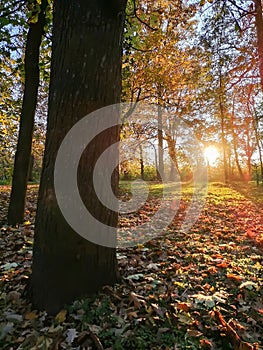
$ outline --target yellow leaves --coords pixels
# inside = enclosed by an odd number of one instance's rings
[[[64,309],[62,310],[56,315],[55,319],[58,323],[62,323],[66,320],[67,310]]]
[[[30,221],[25,221],[24,224],[24,226],[28,226],[32,224],[31,223]]]
[[[206,3],[207,2],[211,4],[213,3],[213,0],[200,0],[200,6],[204,6]]]

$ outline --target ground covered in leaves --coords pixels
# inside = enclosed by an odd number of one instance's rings
[[[30,274],[37,189],[33,187],[29,189],[25,223],[18,228],[12,228],[2,225],[0,239],[0,349],[114,349],[118,350],[127,349],[233,349],[238,350],[263,349],[263,258],[262,254],[263,240],[263,208],[259,189],[250,189],[246,186],[226,187],[218,182],[210,185],[203,210],[197,221],[188,233],[180,233],[179,226],[192,193],[187,188],[183,191],[178,212],[175,220],[162,235],[146,244],[118,251],[118,259],[122,277],[122,283],[113,287],[105,286],[104,290],[91,298],[78,300],[63,309],[53,318],[44,313],[33,310],[23,294]],[[0,221],[6,214],[9,189],[2,186],[0,196],[1,209]],[[158,200],[157,196],[152,196],[143,210],[144,220],[150,214]],[[132,223],[136,218],[125,218]]]

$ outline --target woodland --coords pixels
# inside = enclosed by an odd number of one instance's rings
[[[263,13],[261,0],[77,0],[4,0],[0,5],[0,299],[0,349],[95,349],[99,350],[150,349],[187,349],[252,350],[263,349]],[[83,151],[77,164],[77,188],[84,206],[101,225],[98,233],[95,226],[82,224],[89,237],[107,233],[109,226],[115,234],[124,233],[114,246],[87,239],[76,230],[63,211],[58,195],[57,183],[67,184],[67,171],[76,160],[69,157],[67,170],[56,180],[56,162],[63,142],[72,129],[86,116],[90,117],[89,128],[96,130],[96,112],[118,104],[118,125],[114,124],[96,135]],[[144,199],[135,210],[114,210],[102,201],[100,196],[108,182],[115,201],[128,208],[135,200],[138,193]],[[118,150],[108,162],[96,173],[100,158],[114,143],[120,143]],[[66,197],[62,197],[67,209],[74,200],[73,190],[69,188]],[[73,150],[79,139],[69,139]],[[79,222],[84,219],[79,210]],[[94,174],[102,177],[99,183]]]

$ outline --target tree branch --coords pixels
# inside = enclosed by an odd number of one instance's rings
[[[158,29],[156,28],[151,27],[148,23],[142,20],[137,14],[136,0],[133,0],[134,10],[134,12],[133,12],[137,20],[143,24],[150,29],[154,31],[155,31]]]
[[[22,6],[25,5],[26,0],[20,0],[16,1],[13,5],[12,3],[12,7],[14,7],[13,11],[8,8],[2,8],[1,11],[0,18],[6,17],[16,12],[17,12],[17,10],[21,9]],[[15,6],[19,5],[18,6],[18,7]]]

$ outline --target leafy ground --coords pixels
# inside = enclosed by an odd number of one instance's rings
[[[210,185],[204,208],[197,222],[188,233],[182,233],[178,230],[191,196],[189,188],[184,189],[176,219],[161,236],[143,245],[118,251],[119,265],[123,279],[122,283],[113,287],[105,286],[104,290],[92,298],[79,300],[61,310],[56,317],[50,317],[46,313],[33,310],[23,294],[30,274],[37,189],[32,186],[29,190],[25,224],[18,228],[2,227],[0,237],[0,349],[7,349],[139,349],[233,349],[238,350],[263,349],[263,259],[262,255],[263,239],[263,201],[258,190],[243,186],[226,187],[218,182]],[[158,204],[159,188],[155,184],[147,205],[135,216],[122,218],[121,225],[128,221],[132,224],[147,219]],[[6,213],[9,188],[2,187],[0,197],[1,208],[0,221]],[[122,197],[128,194],[123,190]],[[242,189],[242,194],[236,190]]]

